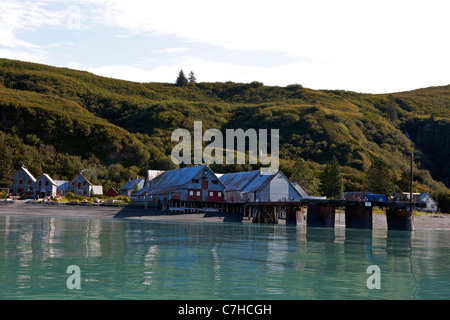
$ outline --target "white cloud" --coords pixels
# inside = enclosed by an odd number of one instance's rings
[[[450,44],[447,40],[450,21],[447,16],[450,8],[449,0],[430,0],[425,2],[417,0],[369,0],[365,1],[355,0],[280,0],[275,2],[266,0],[230,0],[226,1],[196,0],[85,0],[71,1],[42,0],[37,2],[4,0],[0,6],[0,46],[7,47],[0,51],[1,56],[32,59],[34,55],[36,60],[51,59],[52,51],[58,47],[47,46],[44,50],[39,41],[21,40],[19,33],[48,26],[79,30],[109,27],[117,36],[119,47],[122,40],[131,46],[134,34],[148,35],[152,41],[160,41],[168,36],[189,43],[190,50],[199,43],[220,46],[228,50],[264,51],[299,58],[298,62],[271,67],[240,65],[233,64],[225,55],[206,57],[185,56],[189,50],[175,45],[152,53],[171,54],[172,63],[166,60],[152,61],[152,70],[140,68],[138,62],[130,58],[130,63],[106,66],[77,63],[72,66],[85,66],[96,73],[112,77],[144,82],[151,81],[173,82],[179,69],[192,70],[198,75],[199,81],[226,81],[247,82],[255,80],[268,84],[285,85],[291,83],[298,83],[314,88],[344,89],[371,92],[389,92],[450,83],[448,58],[450,54]],[[95,55],[95,51],[85,53]]]

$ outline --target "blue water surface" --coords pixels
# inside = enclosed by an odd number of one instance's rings
[[[330,229],[236,223],[163,222],[158,221],[17,216],[0,216],[0,299],[237,299],[285,300],[290,299],[450,299],[450,230],[388,231],[384,229],[364,230],[346,229],[342,227]],[[79,277],[74,273],[67,273],[67,268],[73,265],[80,267]],[[79,279],[80,289],[69,289],[68,278],[73,285]],[[371,265],[379,266],[379,274],[367,272]],[[378,280],[379,288],[369,289],[368,284],[375,284]]]

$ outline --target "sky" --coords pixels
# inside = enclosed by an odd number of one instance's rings
[[[174,82],[181,68],[187,74],[193,70],[198,82],[261,82],[266,85],[283,86],[296,83],[314,89],[348,90],[369,93],[389,93],[450,84],[450,0],[444,0],[232,0],[223,1],[209,0],[80,0],[76,1],[54,0],[21,1],[16,0],[0,0],[0,57],[88,71],[103,76],[139,82]]]

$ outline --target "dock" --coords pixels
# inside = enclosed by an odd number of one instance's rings
[[[300,225],[305,223],[308,228],[320,227],[321,228],[334,228],[336,208],[344,208],[345,212],[345,227],[359,229],[372,229],[372,211],[374,207],[386,208],[386,213],[387,225],[389,230],[403,230],[414,231],[414,221],[412,209],[417,208],[425,207],[425,203],[418,203],[395,201],[362,201],[340,200],[312,199],[304,199],[300,201],[271,202],[219,203],[215,202],[193,201],[188,202],[173,200],[162,206],[162,211],[177,212],[224,212],[237,213],[252,219],[254,223],[278,224],[278,220],[280,216],[286,217],[286,225]]]

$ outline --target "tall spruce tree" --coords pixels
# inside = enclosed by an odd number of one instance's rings
[[[341,175],[339,164],[335,156],[333,156],[332,160],[326,164],[326,166],[321,176],[322,190],[322,194],[330,198],[338,198],[343,190],[343,184],[342,173]]]
[[[368,189],[372,192],[378,194],[388,194],[392,192],[393,188],[392,177],[389,166],[384,160],[378,157],[373,162],[371,166],[368,170],[366,174]]]
[[[189,79],[189,83],[196,83],[197,79],[193,71],[192,70],[189,74],[188,81]]]
[[[183,86],[187,86],[189,82],[184,73],[182,69],[181,69],[176,80],[176,85],[181,87]]]

